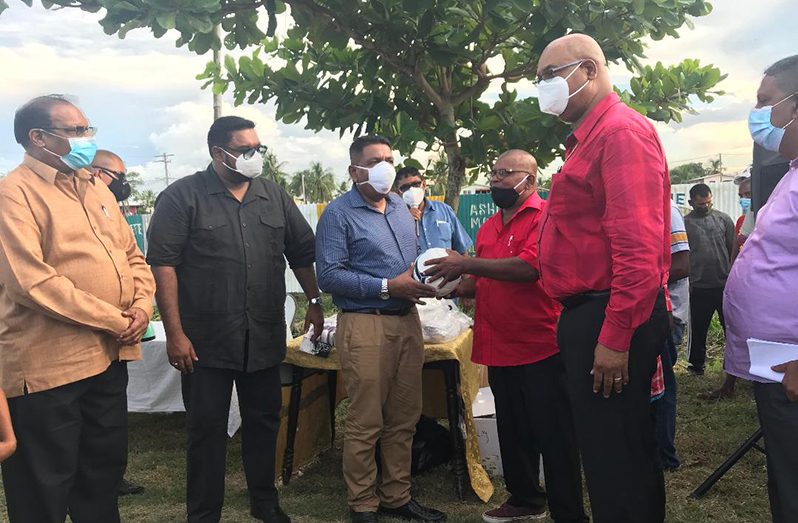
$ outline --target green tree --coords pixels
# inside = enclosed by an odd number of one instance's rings
[[[260,176],[270,180],[285,189],[288,187],[288,173],[283,170],[285,163],[279,161],[275,153],[270,150],[266,152],[263,158],[263,166]]]
[[[133,198],[140,204],[138,212],[140,214],[147,214],[152,212],[154,208],[155,202],[157,195],[154,191],[149,189],[136,193]]]
[[[701,178],[707,174],[705,167],[699,162],[693,162],[689,163],[686,163],[670,169],[670,176],[671,184],[675,184],[686,183],[697,178]]]
[[[325,203],[332,200],[340,187],[336,183],[332,171],[328,168],[324,168],[320,162],[313,162],[309,168],[296,173],[292,178],[289,184],[289,193],[297,197],[301,197],[304,203]]]
[[[125,177],[131,188],[131,194],[135,197],[139,191],[143,184],[142,175],[138,172],[134,171],[130,171],[126,173]]]
[[[347,180],[343,180],[339,185],[336,191],[336,196],[338,196],[344,194],[350,190],[351,186],[349,181]]]
[[[106,9],[101,23],[107,33],[123,36],[132,29],[148,26],[157,38],[174,28],[181,34],[176,44],[201,54],[213,48],[255,47],[251,54],[237,60],[227,55],[223,68],[211,62],[199,77],[218,94],[232,88],[236,103],[275,102],[277,118],[286,123],[304,122],[308,129],[382,133],[392,137],[399,152],[409,157],[418,146],[443,148],[448,159],[447,202],[455,206],[468,169],[486,169],[500,152],[512,147],[534,151],[542,168],[560,153],[568,128],[557,119],[541,114],[535,98],[520,98],[511,84],[534,76],[541,50],[554,38],[575,31],[591,34],[602,46],[610,63],[622,64],[634,74],[622,98],[640,112],[658,121],[680,121],[682,112],[691,112],[691,99],[712,102],[715,85],[724,77],[718,69],[688,58],[675,66],[643,65],[646,39],[676,38],[682,26],[692,27],[692,18],[707,15],[712,6],[704,0],[380,0],[359,3],[351,0],[183,0],[179,2],[156,2],[152,0],[42,0],[46,7],[77,7],[91,12]],[[284,37],[273,37],[277,16],[289,6],[293,23]],[[269,14],[268,38],[256,25],[260,12]],[[227,34],[221,42],[212,30],[219,22]],[[499,93],[497,98],[482,96],[492,85]]]

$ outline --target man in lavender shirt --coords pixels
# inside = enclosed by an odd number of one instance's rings
[[[798,314],[795,309],[798,298],[798,242],[795,235],[798,230],[798,54],[779,61],[767,69],[757,94],[757,104],[749,118],[749,127],[755,142],[792,160],[790,170],[779,183],[757,217],[755,228],[732,268],[725,287],[724,308],[727,323],[725,369],[731,375],[753,381],[758,412],[767,448],[768,487],[773,523],[798,522],[798,418],[798,359],[776,366],[772,369],[785,374],[782,383],[774,383],[749,373],[750,361],[747,340],[753,338],[798,345]]]

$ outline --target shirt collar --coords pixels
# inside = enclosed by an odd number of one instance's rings
[[[374,210],[374,208],[366,202],[360,193],[357,189],[356,184],[353,184],[348,194],[350,205],[353,207],[363,207]],[[386,197],[387,203],[385,213],[386,214],[395,210],[397,203],[393,196],[399,197],[394,193],[389,193],[387,199]],[[403,200],[399,200],[405,205]]]
[[[50,184],[55,184],[55,179],[60,171],[54,167],[51,167],[40,160],[38,160],[26,152],[21,164],[23,165],[38,175],[41,179]],[[91,172],[85,169],[79,169],[74,173],[81,179],[94,181],[94,177]],[[66,173],[60,173],[65,176],[66,176]]]
[[[227,194],[228,190],[215,171],[211,163],[206,170],[202,172],[201,176],[204,180],[206,188],[208,194]],[[259,183],[253,178],[245,195],[245,199],[251,195],[265,199],[269,199],[266,191],[265,184]]]
[[[793,169],[797,169],[798,167],[798,158],[794,158],[790,163],[790,167]]]
[[[577,142],[583,142],[592,131],[603,115],[612,107],[620,102],[619,96],[614,91],[606,96],[594,107],[583,121],[572,133],[569,138],[573,137]]]
[[[503,223],[502,212],[500,208],[496,215],[497,219],[496,224],[499,231],[504,227],[509,226],[518,215],[522,214],[527,209],[533,209],[539,211],[543,208],[543,200],[536,191],[530,195],[511,217],[506,224]]]

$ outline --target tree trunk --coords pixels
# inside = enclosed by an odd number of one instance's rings
[[[446,153],[448,162],[448,174],[446,188],[445,202],[449,205],[457,212],[459,201],[459,197],[465,178],[465,160],[456,137],[453,133],[452,138],[444,143],[444,149]]]

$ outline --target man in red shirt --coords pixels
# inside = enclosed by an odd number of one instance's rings
[[[499,157],[491,173],[491,190],[494,203],[501,209],[483,224],[476,237],[476,259],[449,250],[449,256],[428,262],[433,268],[426,273],[452,280],[463,274],[472,275],[463,279],[456,292],[459,297],[476,297],[472,361],[488,366],[489,380],[495,399],[498,432],[505,482],[510,498],[501,506],[483,514],[484,522],[493,523],[545,518],[547,500],[553,519],[559,523],[580,523],[588,521],[583,508],[580,465],[565,382],[564,369],[556,342],[556,326],[560,305],[546,295],[539,281],[537,268],[537,235],[544,202],[536,192],[536,159],[526,151],[512,150]],[[539,458],[542,453],[547,491],[541,488],[539,481]]]
[[[566,141],[565,164],[553,178],[549,200],[543,215],[539,241],[539,270],[544,290],[564,305],[558,327],[558,341],[566,371],[577,436],[595,523],[661,523],[666,515],[663,473],[659,463],[650,403],[651,379],[669,328],[663,288],[670,266],[670,184],[665,156],[656,131],[648,120],[621,102],[613,90],[604,55],[597,43],[586,35],[572,34],[551,42],[541,55],[537,70],[540,109],[574,125]]]

